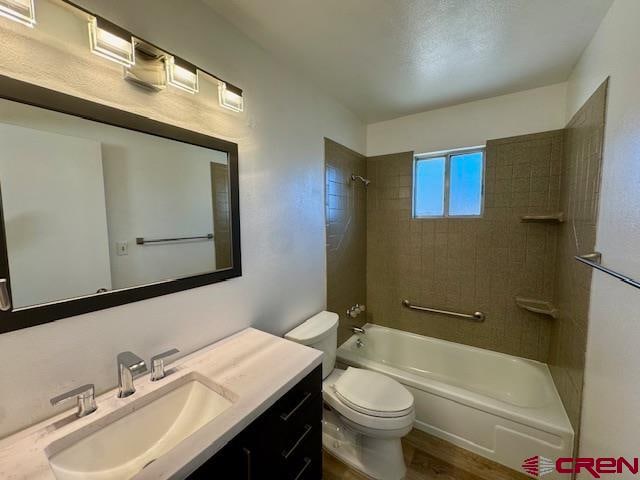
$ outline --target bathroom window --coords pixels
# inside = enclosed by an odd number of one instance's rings
[[[444,217],[472,217],[481,215],[483,206],[484,148],[475,148],[415,156],[414,168],[413,214],[415,218]]]

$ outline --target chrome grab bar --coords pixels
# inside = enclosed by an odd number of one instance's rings
[[[213,240],[214,236],[213,232],[208,234],[195,236],[185,237],[166,238],[152,239],[147,239],[143,237],[136,237],[136,245],[141,245],[159,243],[164,243],[184,241],[197,240]]]
[[[429,312],[434,313],[462,318],[463,318],[477,322],[485,322],[486,316],[483,312],[477,311],[472,314],[468,314],[455,312],[444,310],[414,305],[408,300],[406,299],[402,301],[403,306],[410,309]]]
[[[608,274],[621,281],[629,285],[640,289],[640,283],[632,278],[605,267],[600,264],[602,254],[598,252],[594,252],[589,254],[583,255],[579,255],[574,257],[577,261],[603,272]]]

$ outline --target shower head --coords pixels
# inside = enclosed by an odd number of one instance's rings
[[[357,181],[358,180],[364,183],[365,187],[367,187],[371,182],[370,180],[359,175],[352,174],[351,176],[351,180],[353,181]]]

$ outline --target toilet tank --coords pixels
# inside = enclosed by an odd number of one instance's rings
[[[310,318],[296,328],[284,335],[286,339],[317,349],[324,353],[322,368],[323,379],[327,377],[333,370],[335,365],[337,344],[337,331],[339,318],[337,314],[332,312],[323,311]]]

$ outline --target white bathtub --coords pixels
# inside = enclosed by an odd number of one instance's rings
[[[340,363],[373,370],[389,375],[407,387],[415,397],[417,428],[518,471],[522,471],[521,465],[524,460],[537,455],[551,459],[572,456],[574,433],[546,364],[526,359],[374,325],[366,324],[366,335],[360,336],[365,345],[357,349],[356,334],[339,347],[337,356]],[[547,474],[545,479],[566,478],[557,474]]]

